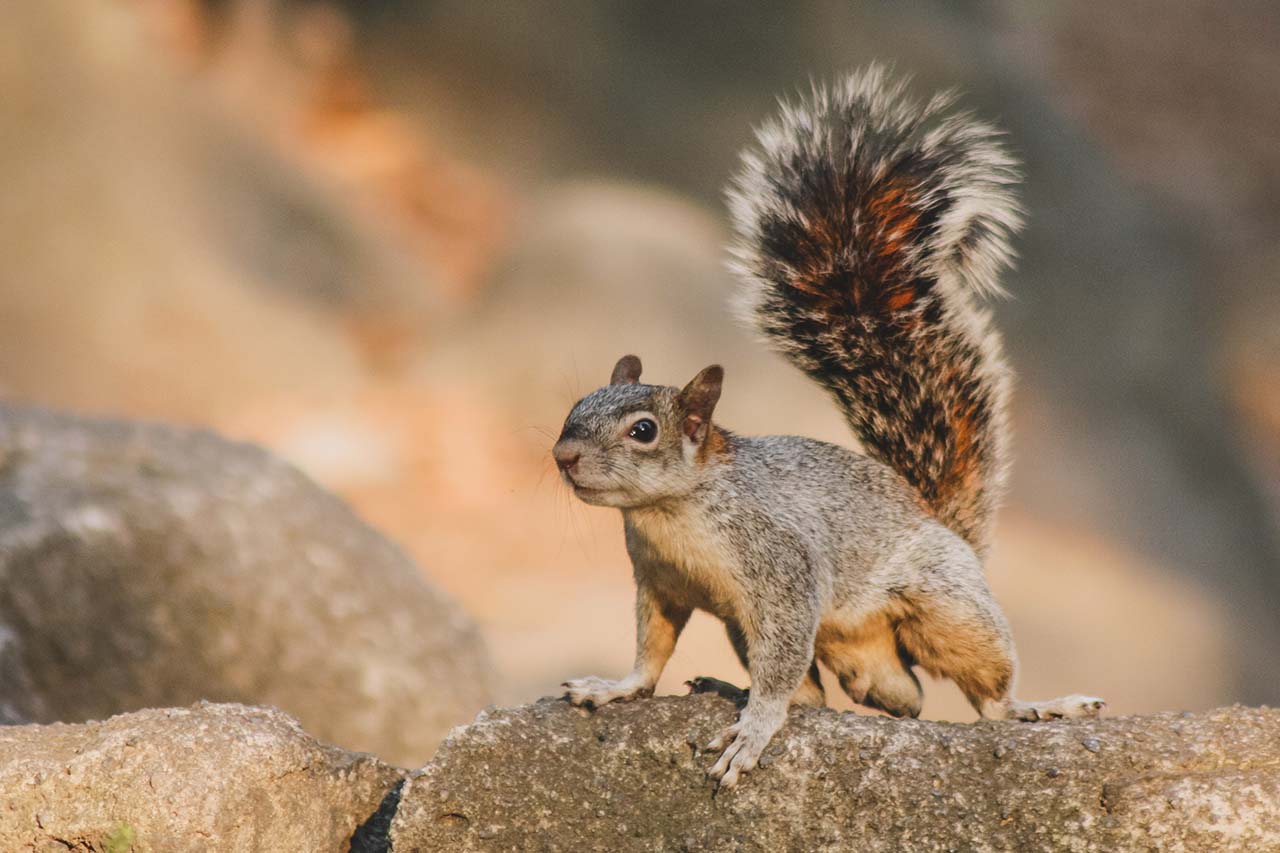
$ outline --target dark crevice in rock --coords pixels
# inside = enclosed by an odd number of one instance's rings
[[[393,786],[381,802],[377,810],[358,826],[352,836],[348,853],[390,853],[390,828],[398,807],[404,783],[403,778]]]

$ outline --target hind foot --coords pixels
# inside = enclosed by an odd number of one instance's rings
[[[988,707],[984,706],[982,716],[989,718],[999,718],[1031,722],[1048,720],[1082,718],[1097,718],[1106,706],[1106,702],[1100,698],[1078,695],[1073,695],[1057,699],[1039,702],[1026,702],[1011,700],[990,703],[992,713],[988,713]]]

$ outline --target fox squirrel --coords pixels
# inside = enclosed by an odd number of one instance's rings
[[[821,706],[825,700],[816,662],[830,668],[852,700],[899,717],[919,715],[923,694],[912,667],[954,680],[983,718],[1028,720],[1096,716],[1105,704],[1092,696],[1023,703],[1012,696],[1016,657],[1009,627],[984,579],[983,561],[1006,478],[1009,375],[997,333],[976,301],[1000,291],[996,275],[1011,262],[1010,237],[1022,224],[1013,192],[1018,167],[989,126],[951,108],[950,94],[919,104],[874,66],[788,105],[757,133],[758,147],[746,151],[729,197],[737,234],[732,263],[745,285],[747,313],[772,345],[833,395],[868,455],[798,436],[739,437],[711,420],[725,372],[713,364],[680,389],[640,383],[641,362],[631,354],[618,360],[608,384],[574,404],[552,453],[563,477],[584,503],[621,508],[637,589],[637,648],[634,671],[617,682],[591,677],[565,682],[570,702],[590,707],[650,694],[693,608],[719,616],[752,681],[739,719],[708,747],[723,752],[708,774],[726,788],[752,768],[785,718],[789,703]]]

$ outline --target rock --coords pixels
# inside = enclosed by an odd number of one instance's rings
[[[482,714],[475,723],[452,733],[430,764],[406,783],[391,832],[396,852],[487,849],[570,850],[1128,850],[1141,849],[1248,850],[1280,849],[1280,710],[1231,707],[1182,718],[1173,713],[1088,721],[952,724],[860,716],[828,710],[795,710],[767,752],[774,761],[717,795],[704,775],[714,756],[695,752],[688,741],[704,744],[733,718],[733,704],[719,696],[697,695],[611,705],[591,714],[556,700]],[[1080,748],[1084,739],[1095,739],[1098,750]]]
[[[346,851],[356,829],[370,818],[401,777],[401,772],[367,755],[355,754],[317,742],[284,713],[271,709],[201,703],[188,708],[152,709],[118,716],[101,723],[0,726],[0,850],[171,851],[257,850]]]
[[[183,705],[202,699],[275,705],[294,715],[318,738],[410,766],[424,762],[450,727],[468,720],[489,698],[489,664],[474,624],[433,586],[397,547],[357,518],[345,504],[266,452],[200,431],[79,418],[0,404],[0,675],[0,719],[45,722],[97,719],[138,708]]]

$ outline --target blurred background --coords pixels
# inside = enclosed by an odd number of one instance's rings
[[[0,15],[0,392],[7,399],[83,412],[202,425],[273,449],[349,500],[364,517],[397,540],[481,622],[499,670],[504,704],[551,694],[567,676],[623,674],[631,664],[633,587],[616,512],[576,505],[555,477],[548,450],[572,401],[604,382],[619,354],[640,353],[648,381],[681,384],[713,360],[728,369],[719,420],[742,433],[790,432],[852,445],[832,403],[730,320],[722,189],[752,131],[782,95],[878,59],[914,76],[917,93],[959,85],[966,104],[1003,127],[1026,166],[1027,230],[997,318],[1020,377],[1014,413],[1018,461],[988,575],[1019,640],[1022,695],[1039,698],[1075,691],[1106,696],[1115,714],[1280,700],[1280,106],[1280,7],[1271,0],[865,3],[410,2],[405,0],[47,0],[6,5]],[[696,616],[659,688],[676,692],[694,674],[746,681],[717,622]],[[951,685],[926,685],[926,717],[974,718]],[[849,708],[832,679],[828,696]]]

